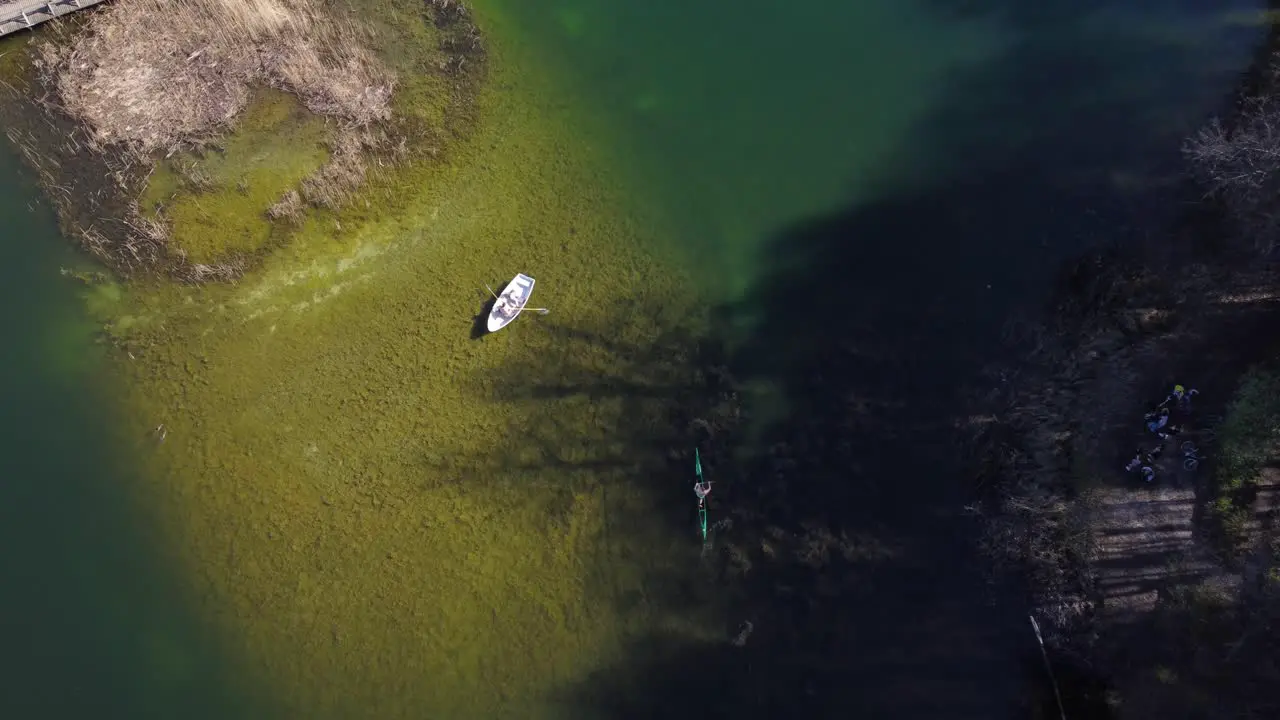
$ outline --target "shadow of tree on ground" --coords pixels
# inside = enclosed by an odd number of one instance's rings
[[[1097,242],[1131,240],[1138,235],[1134,212],[1170,202],[1163,185],[1119,198],[1113,173],[1153,159],[1176,160],[1177,147],[1153,147],[1183,132],[1168,125],[1153,133],[1149,113],[1132,112],[1150,97],[1128,98],[1129,84],[1114,82],[1099,93],[1095,80],[1116,66],[1135,73],[1133,48],[1107,60],[1078,50],[1083,31],[1062,14],[1014,19],[1032,33],[991,67],[954,79],[950,95],[918,129],[902,156],[947,158],[917,187],[857,203],[782,230],[769,240],[760,266],[766,269],[740,302],[722,309],[725,326],[746,327],[726,363],[738,387],[769,387],[778,401],[760,427],[729,426],[714,434],[718,509],[734,523],[717,536],[715,581],[732,607],[723,644],[699,645],[673,634],[637,638],[623,661],[562,692],[565,701],[604,717],[812,717],[981,718],[1024,717],[1050,699],[1021,589],[992,582],[975,545],[978,529],[962,509],[974,493],[954,447],[956,418],[964,413],[964,387],[982,381],[981,371],[1008,351],[1002,331],[1014,311],[1044,303],[1057,264]],[[706,377],[687,375],[680,365],[706,363],[696,352],[659,353],[631,346],[609,351],[636,362],[620,371],[550,359],[534,384],[509,389],[522,400],[623,397],[640,417],[647,398],[684,408],[665,428],[650,420],[616,428],[632,457],[686,447],[700,410],[716,403],[703,399]],[[687,457],[630,465],[626,478],[685,475]],[[548,331],[608,348],[608,333],[550,327]],[[754,630],[742,647],[730,643],[740,617]],[[669,346],[689,348],[694,338],[674,336]],[[673,376],[644,363],[671,363]],[[557,462],[555,445],[538,451]]]
[[[1024,717],[1045,699],[1044,672],[1026,619],[1028,607],[1021,589],[992,582],[975,544],[979,528],[962,510],[974,493],[954,447],[956,419],[964,413],[964,387],[982,381],[981,371],[1008,351],[1002,332],[1013,311],[1046,302],[1056,265],[1097,241],[1129,239],[1136,200],[1117,198],[1111,180],[1117,147],[1135,163],[1148,158],[1150,132],[1143,119],[1120,112],[1130,104],[1093,97],[1089,82],[1100,63],[1063,52],[1049,54],[1030,40],[1001,60],[1003,72],[956,79],[954,94],[912,137],[922,139],[912,154],[948,156],[945,173],[911,190],[859,203],[783,230],[769,241],[761,266],[768,269],[725,315],[746,325],[728,366],[742,384],[770,386],[779,400],[767,425],[734,435],[746,455],[736,460],[718,501],[733,506],[735,527],[722,538],[751,560],[744,577],[735,578],[739,612],[756,627],[746,646],[706,648],[673,649],[673,639],[637,643],[634,656],[577,688],[605,717],[772,717],[787,715],[815,717],[983,718]],[[836,540],[818,563],[797,554],[769,560],[780,538],[811,538],[819,528]],[[1036,95],[1054,94],[1050,108],[1011,105],[1041,69],[1065,81]],[[1031,127],[1011,141],[1001,129]],[[869,557],[861,551],[870,543],[886,548]]]
[[[671,613],[715,614],[705,584],[690,578],[689,567],[697,563],[699,547],[693,469],[695,443],[706,453],[717,423],[737,412],[735,394],[723,371],[724,357],[716,342],[702,336],[691,321],[658,298],[623,303],[604,317],[566,321],[550,317],[521,325],[522,342],[537,348],[475,376],[471,381],[479,397],[507,414],[493,434],[496,441],[484,451],[437,453],[423,461],[435,470],[427,476],[458,486],[460,492],[493,495],[496,507],[508,501],[537,503],[552,524],[566,519],[577,495],[601,493],[604,552],[620,562],[644,567],[643,602]],[[608,581],[590,589],[600,594],[599,601],[616,603],[625,613],[640,601],[634,592],[617,593]],[[707,455],[703,463],[710,473],[717,460]]]

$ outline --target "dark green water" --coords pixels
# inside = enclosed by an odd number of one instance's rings
[[[785,615],[802,643],[841,628],[818,662],[796,671],[755,655],[756,669],[737,668],[754,686],[724,684],[710,697],[688,682],[698,666],[616,669],[639,688],[631,709],[694,710],[715,718],[727,707],[809,712],[811,717],[861,711],[869,717],[999,717],[1007,714],[1024,684],[1022,609],[1006,597],[991,605],[956,513],[964,488],[938,443],[962,387],[990,355],[1005,316],[1042,298],[1047,274],[1060,258],[1098,241],[1130,239],[1130,227],[1159,225],[1171,195],[1159,181],[1176,168],[1177,140],[1218,106],[1246,62],[1257,32],[1223,22],[1223,5],[1192,2],[832,2],[590,1],[543,4],[491,0],[539,47],[590,129],[583,141],[600,142],[636,176],[641,198],[665,218],[663,241],[683,250],[741,330],[739,368],[778,386],[787,402],[777,426],[763,431],[785,440],[811,419],[840,419],[855,398],[880,410],[864,424],[809,434],[805,480],[791,489],[791,506],[846,527],[904,540],[912,556],[870,575],[842,616],[802,617],[784,608],[760,626]],[[45,207],[28,210],[36,189],[19,178],[13,158],[0,152],[1,395],[0,584],[0,718],[238,716],[248,713],[233,663],[198,623],[199,610],[174,594],[164,555],[126,496],[128,456],[102,439],[113,408],[93,393],[99,369],[73,284],[57,272],[72,261]]]
[[[1005,0],[914,0],[852,3],[810,0],[786,4],[747,0],[729,7],[711,0],[568,0],[547,5],[503,0],[483,0],[515,18],[521,33],[539,45],[565,82],[565,102],[580,106],[595,119],[599,138],[641,179],[642,194],[667,213],[671,244],[694,253],[705,283],[738,300],[754,280],[781,260],[770,250],[787,231],[811,221],[922,195],[974,189],[998,173],[1018,174],[1016,185],[1051,184],[1054,195],[1103,194],[1114,179],[1128,187],[1148,185],[1169,171],[1181,137],[1216,107],[1246,61],[1259,30],[1242,26],[1229,12],[1259,7],[1256,0],[1210,3],[1187,0],[1017,3]],[[929,252],[938,244],[971,248],[974,259],[991,251],[1058,256],[1091,242],[1075,227],[1015,238],[983,207],[969,213],[988,227],[953,228],[948,239],[871,235],[846,239],[862,248],[907,243]],[[1052,231],[1067,208],[1061,197],[1008,196],[1001,210],[1014,217],[1059,218],[1040,227]],[[996,262],[992,274],[1025,276],[1021,258]],[[803,264],[801,248],[784,261]]]
[[[176,593],[162,553],[129,497],[126,456],[107,439],[115,417],[105,393],[97,392],[100,355],[73,280],[60,276],[60,268],[83,265],[57,231],[54,219],[6,146],[0,149],[0,238],[4,260],[0,268],[0,399],[0,588],[0,717],[19,719],[95,717],[128,718],[192,717],[223,718],[242,716],[241,690],[232,688],[219,650],[194,620],[194,608]]]
[[[783,444],[795,463],[775,463],[765,451],[722,484],[722,501],[743,493],[785,527],[817,518],[851,534],[880,538],[904,550],[890,561],[828,573],[839,598],[793,603],[778,598],[745,610],[764,634],[736,658],[708,654],[622,664],[604,682],[617,699],[603,703],[616,716],[990,718],[1027,716],[1043,677],[1019,588],[988,584],[975,545],[977,527],[961,510],[973,495],[950,439],[969,390],[986,382],[981,369],[1009,353],[1001,334],[1009,318],[1042,309],[1061,261],[1097,244],[1159,242],[1178,211],[1179,146],[1186,135],[1225,105],[1262,34],[1229,11],[1257,9],[1258,2],[1208,3],[1188,0],[1061,2],[934,0],[895,2],[651,0],[583,0],[547,5],[500,1],[563,76],[566,101],[590,108],[595,142],[609,145],[667,219],[663,231],[721,300],[720,317],[734,330],[736,375],[775,388],[752,451]],[[760,579],[765,596],[791,578]]]

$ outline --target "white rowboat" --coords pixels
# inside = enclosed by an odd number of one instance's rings
[[[503,328],[515,319],[526,306],[530,297],[535,281],[532,277],[522,274],[517,274],[513,280],[498,294],[487,320],[487,332],[495,332]]]

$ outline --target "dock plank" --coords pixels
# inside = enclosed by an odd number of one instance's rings
[[[99,4],[106,0],[0,0],[0,37],[32,28],[39,24],[64,15]]]

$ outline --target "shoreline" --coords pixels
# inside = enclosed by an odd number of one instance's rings
[[[1260,256],[1247,227],[1233,226],[1230,207],[1199,197],[1157,246],[1097,249],[1063,268],[1056,294],[1043,315],[1009,328],[1006,339],[1023,350],[1020,362],[989,370],[1005,384],[982,389],[965,431],[982,500],[971,508],[985,527],[984,547],[1001,574],[1026,585],[1058,671],[1068,716],[1145,717],[1180,711],[1222,712],[1249,702],[1247,653],[1235,654],[1252,630],[1240,630],[1267,606],[1256,591],[1258,563],[1267,564],[1266,533],[1248,535],[1253,557],[1242,565],[1223,550],[1213,514],[1221,423],[1234,412],[1238,381],[1259,364],[1274,364],[1280,345],[1266,339],[1280,321],[1280,267]],[[1136,442],[1141,448],[1155,442],[1140,429],[1143,412],[1175,383],[1193,383],[1202,393],[1185,438],[1209,446],[1210,460],[1194,472],[1179,467],[1180,458],[1158,463],[1156,481],[1145,486],[1120,470]],[[1229,134],[1255,98],[1277,92],[1272,65],[1280,46],[1280,32],[1274,26],[1233,97],[1224,122]],[[1204,653],[1229,666],[1234,685],[1203,665]],[[1183,630],[1198,637],[1188,644],[1176,638]],[[1200,191],[1188,171],[1188,194]],[[1205,704],[1200,698],[1216,696],[1223,702]]]

